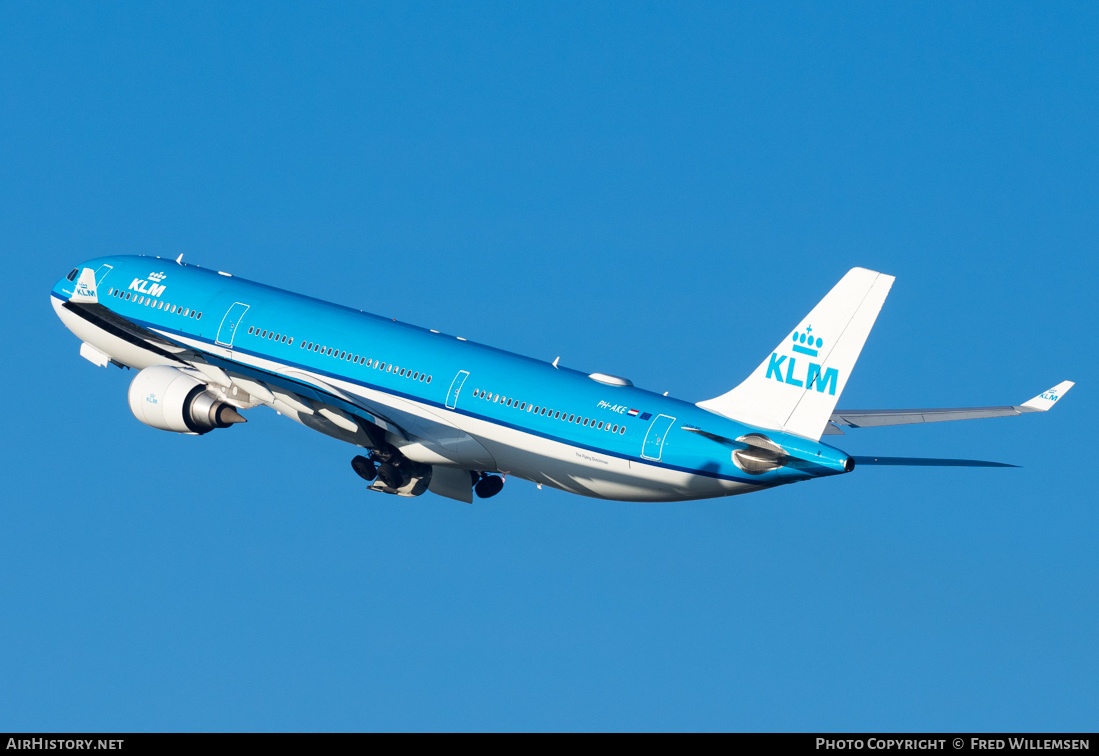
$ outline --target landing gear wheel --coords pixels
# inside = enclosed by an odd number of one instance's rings
[[[377,467],[371,460],[366,457],[359,455],[352,460],[351,464],[355,473],[365,480],[369,482],[373,481],[377,476]]]
[[[474,490],[478,497],[483,498],[489,498],[500,492],[504,486],[504,482],[502,478],[495,476],[485,476],[474,485]]]
[[[377,468],[377,476],[380,481],[388,487],[395,489],[400,488],[404,482],[400,473],[391,463],[385,462]]]

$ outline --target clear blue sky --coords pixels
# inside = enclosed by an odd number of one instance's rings
[[[90,3],[0,3],[0,245],[4,258],[4,494],[0,510],[0,730],[689,729],[804,730],[1095,730],[1099,725],[1099,518],[1093,486],[1099,218],[1099,10],[1087,3],[796,4]],[[1015,404],[1066,378],[1080,385],[1049,415],[849,433],[836,444],[854,454],[975,457],[1023,464],[1021,469],[873,469],[744,497],[675,505],[614,503],[574,497],[513,479],[498,498],[468,506],[432,496],[406,502],[367,492],[348,466],[354,450],[258,409],[247,425],[193,439],[145,428],[128,413],[128,371],[93,368],[47,305],[49,286],[81,259],[108,253],[182,254],[190,261],[576,367],[628,375],[639,385],[696,402],[723,392],[744,378],[850,266],[863,265],[898,278],[841,401],[848,408]]]

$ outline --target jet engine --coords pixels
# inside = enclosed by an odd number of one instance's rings
[[[216,428],[226,428],[235,423],[247,422],[233,406],[222,401],[208,389],[206,385],[190,375],[170,366],[151,366],[140,371],[131,382],[128,394],[130,408],[136,418],[145,424],[155,428],[182,433],[203,434]]]

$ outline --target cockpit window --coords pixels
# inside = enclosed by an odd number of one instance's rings
[[[78,269],[74,269],[66,276],[67,280],[71,282],[75,280],[78,274]]]

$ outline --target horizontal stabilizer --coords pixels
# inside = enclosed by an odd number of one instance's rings
[[[1011,416],[1032,412],[1047,411],[1075,384],[1071,381],[1065,381],[1020,405],[1006,406],[959,408],[859,410],[838,410],[831,415],[830,422],[833,426],[846,426],[856,428],[922,423]]]
[[[911,457],[884,457],[856,456],[852,458],[857,466],[863,465],[868,466],[917,466],[940,467],[993,467],[1016,468],[1017,465],[987,461],[962,459],[946,459]]]

